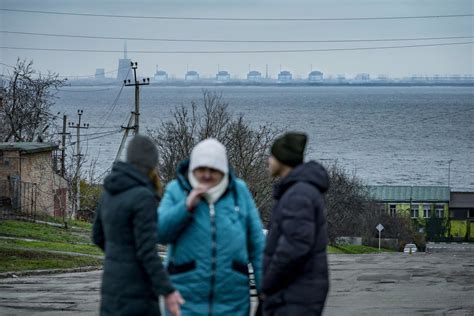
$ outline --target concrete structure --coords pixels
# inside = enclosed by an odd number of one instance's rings
[[[105,79],[105,69],[103,68],[97,68],[95,74],[95,79]]]
[[[247,80],[252,81],[261,81],[262,79],[262,74],[260,72],[253,70],[251,72],[250,70],[248,74],[247,75]]]
[[[292,80],[292,76],[291,72],[287,71],[281,71],[278,75],[278,82],[283,83],[291,82]]]
[[[311,71],[308,76],[308,80],[311,82],[321,82],[323,79],[323,73],[319,71]]]
[[[0,195],[3,200],[9,200],[13,209],[20,209],[23,211],[26,209],[30,212],[44,213],[49,215],[62,216],[64,211],[68,209],[67,196],[68,188],[66,180],[61,177],[54,171],[52,153],[58,146],[48,143],[34,143],[23,142],[19,143],[0,143],[0,178],[1,186]]]
[[[159,82],[167,81],[168,79],[168,75],[165,71],[161,70],[157,70],[154,76],[154,81]]]
[[[185,76],[185,80],[188,81],[195,81],[199,80],[199,73],[195,71],[191,70],[192,71],[188,71]]]
[[[128,58],[127,53],[127,45],[125,42],[124,47],[124,58],[120,59],[119,59],[117,76],[117,80],[121,81],[126,80],[132,80],[133,76],[133,72],[131,66],[131,59]]]
[[[219,71],[216,75],[216,80],[219,82],[225,82],[230,81],[230,74],[226,71]]]
[[[370,81],[370,75],[366,73],[360,73],[355,76],[354,81],[359,82],[366,82]]]
[[[336,80],[339,82],[345,82],[346,80],[346,76],[343,74],[339,74],[336,76]]]

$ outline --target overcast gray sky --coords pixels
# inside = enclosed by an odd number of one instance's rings
[[[210,39],[254,40],[317,40],[407,38],[461,36],[473,36],[474,17],[393,20],[292,22],[288,21],[180,21],[37,14],[0,11],[1,30],[27,32],[103,36]],[[236,54],[128,54],[134,61],[138,61],[140,75],[152,76],[157,65],[172,75],[183,77],[187,65],[205,75],[215,75],[218,65],[235,76],[245,77],[249,66],[264,73],[265,64],[269,64],[270,72],[274,77],[281,68],[292,71],[296,76],[306,76],[310,69],[310,65],[326,74],[345,74],[349,76],[362,72],[400,76],[415,74],[473,74],[473,44],[462,45],[413,48],[401,48],[386,50],[289,53]],[[290,0],[285,1],[271,0],[187,1],[179,0],[155,1],[141,1],[47,0],[1,0],[1,8],[122,15],[220,17],[249,18],[318,18],[406,16],[460,14],[473,14],[473,0],[468,0],[357,0]],[[0,49],[0,61],[12,66],[18,57],[34,60],[36,68],[42,71],[49,70],[58,72],[62,75],[93,75],[96,68],[105,68],[107,72],[116,69],[121,53],[52,52]],[[128,41],[128,50],[239,50],[310,49],[457,42],[474,41],[470,38],[459,40],[439,40],[418,42],[322,43],[250,43],[176,43],[141,41]],[[0,33],[1,46],[21,47],[116,50],[123,50],[124,41],[118,40],[43,37],[27,35],[16,35]],[[2,71],[6,72],[6,67],[0,65]]]

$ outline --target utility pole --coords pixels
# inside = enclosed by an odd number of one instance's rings
[[[63,115],[63,125],[62,132],[58,134],[62,136],[61,147],[61,169],[60,173],[63,178],[64,178],[65,174],[65,148],[66,136],[71,134],[67,132],[66,133],[67,125],[67,115]]]
[[[115,160],[116,162],[120,157],[124,147],[126,139],[128,138],[129,131],[133,129],[134,131],[134,135],[137,135],[139,132],[139,117],[140,113],[139,98],[140,92],[139,87],[143,85],[149,85],[150,79],[145,77],[142,82],[138,82],[136,71],[138,67],[138,62],[131,62],[131,66],[134,72],[134,83],[131,83],[130,80],[124,80],[124,86],[135,86],[135,110],[131,112],[130,120],[126,126],[122,126],[122,129],[125,131]],[[134,126],[131,125],[134,120]]]
[[[133,114],[135,119],[134,132],[135,135],[139,134],[139,116],[140,114],[139,109],[140,111],[139,102],[139,92],[140,94],[139,87],[142,85],[149,85],[150,79],[148,78],[143,78],[143,82],[139,82],[137,78],[137,74],[136,71],[138,67],[138,63],[136,62],[131,62],[131,66],[134,72],[134,83],[130,83],[130,80],[128,80],[128,84],[124,79],[124,85],[127,86],[135,86],[135,110]]]
[[[83,114],[83,110],[79,110],[77,111],[78,115],[78,123],[76,124],[72,122],[68,123],[70,128],[75,128],[76,130],[76,134],[77,138],[76,143],[76,155],[77,159],[76,176],[75,175],[76,181],[76,201],[75,209],[76,213],[80,208],[80,173],[81,159],[83,155],[81,154],[80,141],[80,133],[81,129],[87,129],[89,128],[89,124],[83,123],[83,125],[81,125],[81,118]],[[74,216],[76,214],[73,214],[73,218]]]

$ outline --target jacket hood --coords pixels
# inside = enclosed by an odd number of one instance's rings
[[[298,182],[305,182],[310,184],[318,189],[321,193],[325,193],[329,187],[329,177],[327,172],[324,167],[320,164],[314,161],[306,162],[295,167],[288,175],[275,185],[274,190],[274,196],[277,200],[283,195],[285,191]]]
[[[113,166],[110,174],[105,178],[104,183],[104,189],[112,195],[115,195],[128,190],[135,187],[140,186],[144,186],[149,188],[154,191],[152,182],[147,176],[143,174],[136,168],[129,163],[121,162],[116,162]]]
[[[178,182],[183,189],[184,190],[188,192],[190,192],[192,189],[188,179],[188,172],[190,163],[190,159],[182,161],[179,165],[178,165],[176,173],[177,178]],[[236,177],[231,167],[229,165],[229,185],[228,190],[230,190],[234,187],[235,183],[234,182],[236,178]]]

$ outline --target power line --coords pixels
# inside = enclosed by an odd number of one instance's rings
[[[6,8],[0,8],[1,11],[42,14],[57,15],[78,16],[116,18],[143,19],[170,20],[184,20],[207,21],[291,21],[298,22],[321,21],[349,21],[372,20],[395,20],[418,19],[428,19],[451,18],[472,17],[474,14],[454,14],[432,15],[400,16],[370,17],[345,17],[323,18],[240,18],[218,17],[190,17],[168,16],[154,16],[132,15],[122,15],[104,14],[86,13],[64,12],[55,11],[33,10],[10,9]]]
[[[272,50],[239,50],[217,51],[153,51],[135,50],[129,51],[129,53],[142,54],[236,54],[259,53],[293,53],[316,52],[343,51],[381,50],[386,49],[409,48],[447,46],[473,44],[474,41],[468,41],[464,42],[439,43],[423,44],[406,45],[384,46],[362,47],[340,48],[303,49],[294,49]],[[20,50],[43,51],[70,52],[99,53],[120,53],[123,51],[115,50],[78,49],[50,48],[13,47],[1,46],[0,49]]]
[[[105,137],[111,136],[112,135],[121,133],[121,130],[115,131],[111,132],[107,134],[105,134],[98,136],[86,139],[86,141],[88,141],[98,139]],[[76,145],[77,142],[70,142],[68,146],[72,146]]]
[[[71,76],[63,75],[58,75],[58,77],[63,78],[88,78],[95,77],[95,73],[94,75],[69,75]],[[126,67],[124,67],[116,69],[110,71],[104,72],[104,74],[108,74],[117,72],[121,69],[131,68],[128,66]],[[6,67],[14,69],[15,67],[16,66],[9,65],[2,62],[0,62],[0,65],[2,65]],[[1,75],[0,76],[6,77],[7,76]],[[110,84],[105,84],[108,85]]]
[[[87,90],[67,90],[61,89],[58,91],[63,92],[80,93],[95,92],[99,92],[112,90],[117,88],[119,87],[112,87],[110,88],[105,89]]]
[[[58,77],[68,78],[70,77],[81,78],[86,78],[95,77],[95,73],[94,75],[70,75],[72,76],[62,75]],[[121,68],[120,68],[105,72],[104,73],[104,74],[108,74],[117,72],[121,69],[124,69],[125,67]]]
[[[400,38],[365,39],[344,39],[322,40],[239,40],[217,39],[196,39],[156,38],[134,37],[97,36],[66,34],[44,33],[29,32],[9,31],[4,31],[0,30],[0,33],[21,35],[42,36],[51,37],[74,38],[110,40],[150,41],[165,42],[194,42],[217,43],[334,43],[357,42],[377,42],[400,41],[415,41],[434,40],[461,39],[474,38],[474,36],[457,36],[435,37]]]
[[[15,67],[4,63],[0,62],[0,65],[6,66],[6,67],[14,69]]]
[[[122,131],[120,127],[117,127],[112,130],[105,131],[101,132],[97,132],[85,134],[81,134],[81,137],[87,137],[101,135],[113,133]],[[72,135],[75,136],[75,134]]]
[[[118,103],[118,101],[122,93],[123,89],[125,85],[125,82],[123,82],[120,89],[113,102],[111,106],[104,114],[100,119],[100,120],[104,119],[102,126],[104,126],[112,114],[116,107]],[[129,75],[131,70],[131,67],[128,67],[128,71],[125,77],[126,78],[128,78]]]

